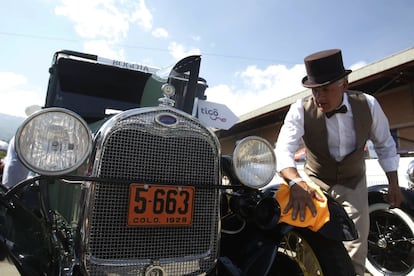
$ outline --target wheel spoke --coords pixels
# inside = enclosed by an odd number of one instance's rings
[[[322,270],[316,256],[313,251],[309,244],[297,233],[291,230],[289,233],[285,235],[280,244],[279,252],[289,257],[296,262],[302,271],[303,275],[323,275]]]
[[[402,275],[413,270],[414,266],[414,251],[413,247],[414,233],[414,228],[412,220],[400,210],[389,209],[386,204],[377,204],[376,208],[370,208],[370,230],[368,240],[368,246],[369,250],[368,259],[369,265],[372,265],[379,272],[391,275]]]

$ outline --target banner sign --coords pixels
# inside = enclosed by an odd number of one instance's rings
[[[198,118],[204,123],[212,127],[226,130],[232,127],[236,123],[237,123],[239,119],[226,105],[217,103],[210,102],[202,100],[198,100]]]

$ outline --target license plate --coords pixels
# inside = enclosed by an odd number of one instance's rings
[[[128,226],[188,226],[192,224],[193,210],[194,187],[185,186],[185,187],[162,185],[138,184],[130,184],[129,197]]]

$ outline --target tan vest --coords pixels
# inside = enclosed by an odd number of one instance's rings
[[[336,185],[344,185],[355,189],[357,184],[365,174],[364,149],[367,140],[369,136],[372,123],[372,116],[367,102],[365,97],[361,92],[353,91],[347,91],[350,107],[351,105],[354,121],[354,125],[356,136],[356,149],[349,154],[340,162],[336,161],[329,153],[327,138],[327,132],[325,120],[325,115],[316,106],[311,96],[305,99],[303,104],[304,108],[304,134],[303,138],[307,151],[307,159],[305,167],[305,171],[310,178],[323,189],[326,190],[331,186]]]

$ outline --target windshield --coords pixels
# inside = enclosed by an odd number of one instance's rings
[[[167,82],[175,87],[176,94],[173,98],[176,103],[175,107],[191,114],[194,98],[205,99],[204,92],[207,87],[206,81],[198,77],[200,62],[200,56],[190,56],[181,60],[172,67],[163,70],[143,65],[102,59],[97,56],[64,50],[55,54],[54,60],[51,68],[45,107],[62,107],[74,111],[90,123],[103,119],[111,114],[130,109],[158,105],[158,99],[162,97],[161,86]]]
[[[160,83],[153,88],[152,97],[143,94],[147,86],[154,86],[154,84],[148,84],[152,74],[148,72],[137,71],[103,64],[89,62],[81,60],[65,58],[59,58],[51,69],[51,76],[49,82],[48,93],[45,107],[63,107],[71,110],[77,113],[89,122],[99,120],[105,117],[110,111],[121,111],[138,107],[156,105],[156,100],[161,96]]]

